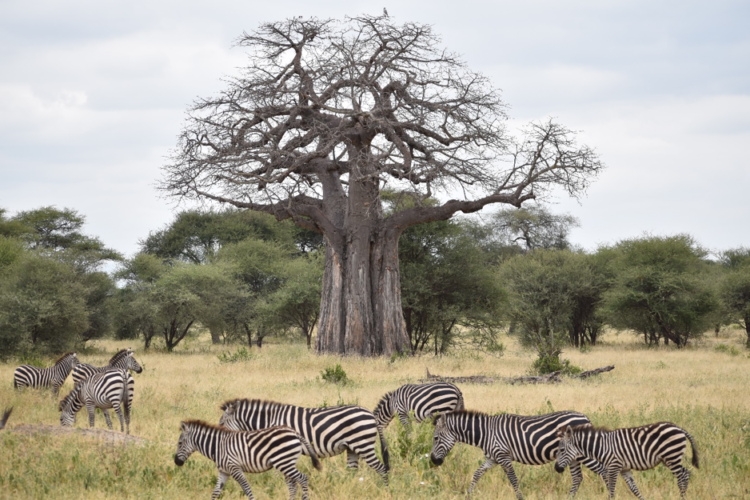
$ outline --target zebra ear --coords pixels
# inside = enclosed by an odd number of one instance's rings
[[[186,428],[185,422],[181,422],[180,427],[181,432],[183,432],[187,429]]]
[[[434,426],[438,423],[442,416],[442,414],[438,412],[439,413],[434,414],[432,418],[432,423]]]
[[[563,436],[566,432],[568,428],[568,426],[566,425],[564,425],[557,430],[556,435],[558,438],[562,438]]]

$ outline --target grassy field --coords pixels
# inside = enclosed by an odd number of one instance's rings
[[[53,493],[57,498],[209,498],[217,476],[214,464],[197,453],[180,469],[173,462],[181,419],[197,418],[218,422],[221,401],[237,397],[265,398],[305,406],[360,404],[372,410],[383,393],[424,377],[426,367],[433,373],[453,376],[479,374],[514,376],[526,374],[534,355],[521,349],[512,339],[503,339],[507,349],[503,358],[463,353],[438,358],[427,356],[390,361],[317,356],[300,345],[270,345],[252,351],[251,360],[222,364],[217,356],[226,351],[235,352],[239,346],[211,346],[207,337],[201,336],[181,345],[173,355],[157,350],[145,352],[133,343],[97,341],[81,359],[102,366],[117,349],[132,344],[145,372],[134,375],[137,384],[130,433],[145,439],[147,444],[117,444],[84,436],[13,432],[18,425],[59,425],[57,402],[48,392],[16,392],[11,388],[15,363],[0,364],[0,407],[13,405],[15,409],[6,430],[0,432],[0,498],[43,498]],[[750,358],[741,344],[740,331],[729,331],[680,351],[666,348],[647,349],[631,335],[606,335],[601,344],[583,353],[572,349],[562,355],[585,370],[612,364],[617,368],[588,381],[569,380],[557,385],[461,385],[467,408],[494,413],[540,414],[569,408],[586,413],[595,424],[620,428],[668,419],[688,430],[696,439],[702,467],[693,471],[688,492],[690,498],[750,498]],[[313,470],[307,457],[300,459],[299,468],[310,477],[311,499],[390,498],[463,498],[473,473],[483,460],[479,449],[457,444],[441,468],[430,467],[431,424],[417,425],[411,437],[404,434],[398,421],[392,422],[387,433],[391,456],[390,488],[383,485],[377,474],[363,464],[358,471],[346,470],[344,455],[323,461],[323,472]],[[565,497],[571,482],[569,474],[556,475],[552,464],[538,467],[515,465],[522,491],[527,499]],[[676,481],[664,466],[634,475],[643,495],[650,499],[679,497]],[[516,498],[504,472],[497,466],[479,481],[474,498]],[[287,490],[280,473],[273,471],[248,477],[256,498],[286,498]],[[607,498],[603,482],[587,471],[578,498]],[[344,386],[331,385],[320,379],[321,371],[340,362],[352,382]],[[231,478],[222,498],[240,498],[243,492]],[[619,498],[632,497],[621,480],[616,491]],[[85,411],[78,415],[77,428],[88,426]],[[96,428],[105,428],[103,416],[97,415]],[[70,378],[60,394],[66,394],[72,386]]]

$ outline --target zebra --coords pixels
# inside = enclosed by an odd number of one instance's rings
[[[254,498],[244,472],[260,473],[275,468],[283,474],[289,490],[291,500],[296,496],[297,487],[301,484],[303,500],[308,500],[308,483],[307,476],[299,471],[296,466],[300,455],[306,451],[310,456],[314,467],[321,471],[320,463],[312,451],[308,442],[288,426],[277,426],[254,431],[236,431],[197,420],[182,421],[180,428],[181,432],[174,460],[177,466],[182,466],[192,453],[197,451],[216,463],[219,472],[217,482],[211,498],[216,499],[220,494],[230,474],[239,484],[249,499]]]
[[[384,395],[379,402],[373,413],[380,427],[384,428],[388,426],[396,414],[405,429],[410,430],[409,412],[414,411],[417,422],[421,422],[438,412],[442,413],[451,411],[464,409],[464,400],[460,389],[451,383],[438,382],[417,385],[413,384],[407,384]]]
[[[595,460],[601,463],[606,470],[605,479],[609,493],[609,499],[613,498],[618,474],[622,475],[633,494],[643,500],[632,475],[632,470],[642,471],[656,467],[660,462],[667,466],[676,477],[681,498],[685,496],[691,471],[682,466],[682,459],[689,440],[692,450],[692,465],[699,469],[699,458],[693,438],[687,431],[670,422],[660,422],[638,427],[609,430],[588,425],[571,425],[561,428],[557,434],[560,439],[555,468],[557,472],[563,472],[567,466],[582,457]]]
[[[6,425],[11,413],[12,413],[13,407],[8,408],[7,407],[3,413],[2,419],[0,419],[0,430],[4,429]]]
[[[137,373],[141,373],[143,369],[133,356],[134,352],[131,347],[119,351],[110,359],[108,365],[103,367],[95,367],[89,364],[80,363],[73,368],[72,375],[74,384],[78,384],[86,378],[91,375],[98,372],[102,372],[112,368],[118,368],[132,370]]]
[[[129,435],[130,413],[131,409],[134,383],[132,376],[128,370],[120,369],[113,369],[102,372],[96,373],[75,386],[73,390],[60,401],[58,408],[61,412],[60,421],[62,426],[67,427],[74,425],[77,413],[85,404],[89,417],[89,427],[94,428],[96,407],[102,409],[108,428],[113,428],[107,409],[113,408],[119,417],[121,428],[121,433],[125,431],[123,419]]]
[[[220,408],[224,411],[219,424],[234,430],[250,431],[278,425],[288,425],[310,443],[313,453],[319,458],[334,456],[346,451],[348,468],[357,468],[360,457],[383,478],[388,485],[389,455],[383,432],[372,413],[363,407],[350,405],[324,408],[307,408],[256,399],[235,399],[224,402]],[[375,452],[375,435],[379,436],[383,460],[383,464],[378,459]],[[308,450],[303,449],[302,454],[308,454]]]
[[[563,411],[537,416],[524,416],[505,414],[493,416],[473,411],[462,410],[438,415],[435,419],[435,426],[432,451],[430,457],[432,462],[439,466],[457,441],[481,448],[485,455],[485,461],[474,474],[466,496],[470,496],[476,484],[483,474],[496,464],[500,465],[508,477],[519,500],[523,499],[511,461],[529,465],[542,465],[555,460],[559,438],[556,433],[561,426],[591,423],[585,415],[571,411]],[[574,496],[583,480],[579,462],[571,462],[571,472],[573,483],[570,495]],[[600,463],[590,459],[582,462],[589,468],[602,476],[604,468]]]
[[[79,361],[75,352],[67,352],[57,359],[52,367],[46,368],[40,368],[29,365],[23,365],[17,368],[14,373],[14,388],[21,389],[24,387],[41,388],[51,388],[56,397],[59,393],[60,388],[64,383],[73,368]]]

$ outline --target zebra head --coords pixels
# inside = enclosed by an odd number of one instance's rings
[[[174,461],[177,466],[182,466],[193,452],[197,450],[194,442],[192,428],[182,421],[180,427],[181,433],[178,442],[176,453],[174,457]]]
[[[557,432],[557,436],[560,440],[558,447],[555,465],[555,469],[558,473],[562,473],[570,464],[575,463],[582,454],[574,440],[573,426],[562,426]]]
[[[79,400],[82,384],[77,384],[71,392],[60,401],[58,408],[61,412],[60,421],[62,427],[71,427],[75,425],[77,412],[80,410],[83,405]]]
[[[137,373],[141,373],[143,370],[142,366],[138,363],[134,357],[134,353],[132,349],[128,348],[127,364],[126,369],[131,370]]]
[[[243,430],[243,429],[237,416],[237,405],[236,401],[231,401],[225,403],[221,405],[221,409],[225,411],[224,412],[221,417],[218,424],[232,430],[239,431]]]
[[[447,424],[447,420],[445,414],[438,414],[434,420],[435,426],[432,450],[430,456],[432,463],[438,466],[442,464],[445,457],[451,450],[457,441],[457,437]]]

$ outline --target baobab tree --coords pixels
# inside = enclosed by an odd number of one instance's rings
[[[409,351],[401,306],[398,243],[400,234],[409,226],[449,218],[458,212],[471,213],[498,202],[516,207],[557,187],[576,197],[603,166],[592,148],[576,145],[575,134],[552,121],[530,124],[518,140],[505,132],[505,106],[498,92],[483,75],[471,71],[459,57],[444,50],[430,26],[413,23],[398,24],[386,16],[362,16],[341,20],[295,19],[265,24],[237,41],[250,52],[248,65],[239,76],[229,78],[219,96],[197,100],[191,108],[178,145],[164,171],[162,189],[174,196],[229,204],[240,208],[265,212],[323,234],[327,247],[316,348],[318,352],[375,355]],[[385,189],[407,192],[418,201],[407,209],[388,215],[383,212],[380,193]],[[442,202],[421,203],[438,197]]]

